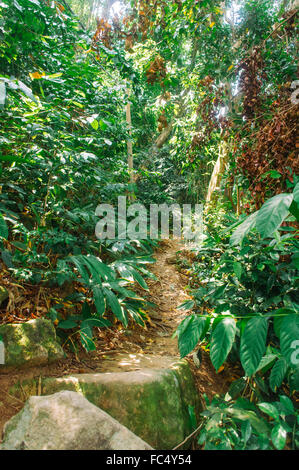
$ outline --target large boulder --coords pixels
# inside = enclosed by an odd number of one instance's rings
[[[3,444],[0,446],[0,450],[143,450],[152,449],[149,445],[131,432],[106,413],[89,402],[82,395],[72,392],[65,391],[49,396],[38,396],[30,397],[21,411],[5,424]]]
[[[69,390],[77,392],[83,395],[92,403],[104,410],[137,435],[156,449],[171,449],[185,439],[193,431],[189,411],[189,406],[194,407],[196,412],[200,412],[200,403],[193,376],[187,361],[182,360],[164,369],[142,369],[137,371],[125,372],[90,374],[81,374],[58,378],[47,378],[42,383],[42,394],[51,394],[63,390]]]
[[[51,321],[44,319],[35,319],[27,322],[16,324],[8,324],[0,326],[0,337],[4,343],[5,363],[0,366],[0,371],[7,368],[25,366],[44,365],[63,358],[64,356],[63,350],[57,341],[55,329]]]

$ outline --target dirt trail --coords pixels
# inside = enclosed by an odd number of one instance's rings
[[[191,298],[187,292],[187,288],[188,276],[178,272],[176,265],[176,253],[183,249],[183,245],[179,241],[173,240],[168,240],[163,242],[155,256],[156,261],[151,270],[158,280],[149,280],[148,283],[150,291],[147,299],[157,305],[157,309],[150,310],[149,315],[155,326],[158,330],[151,351],[152,354],[171,355],[178,355],[177,339],[172,339],[171,337],[179,324],[186,317],[186,311],[182,310],[177,310],[177,307],[185,301]]]
[[[176,263],[176,253],[182,249],[185,256],[186,251],[181,243],[175,240],[166,240],[161,243],[155,254],[156,263],[149,267],[157,279],[149,279],[147,283],[149,287],[149,292],[142,291],[141,294],[149,301],[157,305],[148,313],[149,319],[146,329],[134,324],[130,325],[128,330],[118,327],[98,331],[97,350],[91,353],[81,351],[77,356],[69,352],[67,358],[53,365],[32,368],[20,371],[16,370],[0,374],[0,439],[2,431],[3,424],[20,410],[28,397],[24,395],[23,400],[15,400],[9,393],[10,386],[28,379],[43,377],[59,376],[83,373],[113,372],[138,370],[145,367],[154,368],[163,368],[168,367],[170,363],[179,358],[177,343],[177,338],[171,338],[179,323],[186,317],[187,311],[176,309],[182,302],[190,298],[187,291],[188,276],[178,271]],[[207,354],[203,351],[203,359],[199,369],[195,368],[192,358],[188,358],[198,386],[199,393],[205,393],[209,396],[226,391],[231,378],[231,371],[225,370],[220,374],[216,374]]]

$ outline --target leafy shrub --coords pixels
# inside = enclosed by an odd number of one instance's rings
[[[279,401],[271,402],[258,402],[256,405],[247,399],[240,397],[234,401],[229,393],[224,398],[214,397],[210,403],[206,396],[206,408],[201,414],[203,418],[202,428],[198,440],[199,445],[204,446],[204,450],[268,450],[275,449],[280,450],[284,449],[287,443],[289,449],[299,449],[299,433],[298,429],[299,421],[299,413],[296,411],[292,402],[286,395],[279,395]]]

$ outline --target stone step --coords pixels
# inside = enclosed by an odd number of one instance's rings
[[[173,362],[173,358],[152,356],[149,364],[155,367],[126,372],[110,372],[91,374],[78,374],[57,378],[48,378],[42,379],[41,383],[33,382],[23,383],[21,388],[28,396],[37,394],[37,389],[43,395],[50,395],[65,390],[77,392],[82,395],[89,401],[106,412],[154,448],[159,450],[166,449],[171,449],[184,440],[193,431],[188,407],[193,407],[198,417],[200,410],[200,400],[188,362],[183,360]],[[16,396],[21,387],[17,384],[10,392]]]

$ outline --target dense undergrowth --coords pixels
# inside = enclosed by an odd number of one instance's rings
[[[290,449],[299,448],[298,422],[299,416],[288,396],[299,390],[298,343],[299,324],[298,313],[299,302],[298,291],[298,237],[293,225],[281,226],[284,221],[298,221],[299,183],[296,183],[293,194],[283,193],[270,199],[255,213],[241,222],[228,225],[229,220],[223,220],[221,232],[218,220],[216,233],[214,226],[207,221],[207,237],[192,266],[191,294],[195,300],[186,301],[180,308],[193,309],[194,313],[188,316],[180,325],[177,332],[181,357],[185,356],[199,344],[203,344],[210,350],[210,358],[217,371],[226,360],[231,363],[240,361],[244,371],[244,377],[234,381],[225,397],[216,397],[211,402],[207,401],[207,409],[202,414],[206,421],[198,441],[208,449],[283,449],[287,443]],[[270,423],[264,419],[266,414],[271,419]]]
[[[1,3],[2,35],[6,39],[1,44],[1,96],[3,103],[1,114],[1,195],[0,199],[2,276],[10,276],[18,282],[50,287],[60,287],[58,299],[50,299],[51,304],[47,316],[53,320],[64,340],[79,326],[79,333],[82,344],[88,351],[96,348],[92,339],[93,327],[107,327],[112,322],[103,316],[109,310],[126,328],[130,318],[143,326],[145,301],[130,288],[135,282],[147,290],[144,277],[150,275],[145,266],[154,261],[151,256],[155,241],[140,240],[100,241],[95,236],[96,217],[95,210],[99,202],[116,203],[118,194],[126,195],[130,192],[129,175],[126,160],[126,141],[128,134],[124,113],[125,79],[129,76],[138,78],[131,65],[125,58],[123,50],[111,51],[100,43],[96,52],[90,51],[92,37],[81,28],[77,20],[61,11],[58,3],[48,6],[46,2],[25,1]],[[65,312],[65,305],[73,307],[70,319]],[[14,319],[13,311],[7,318]]]

